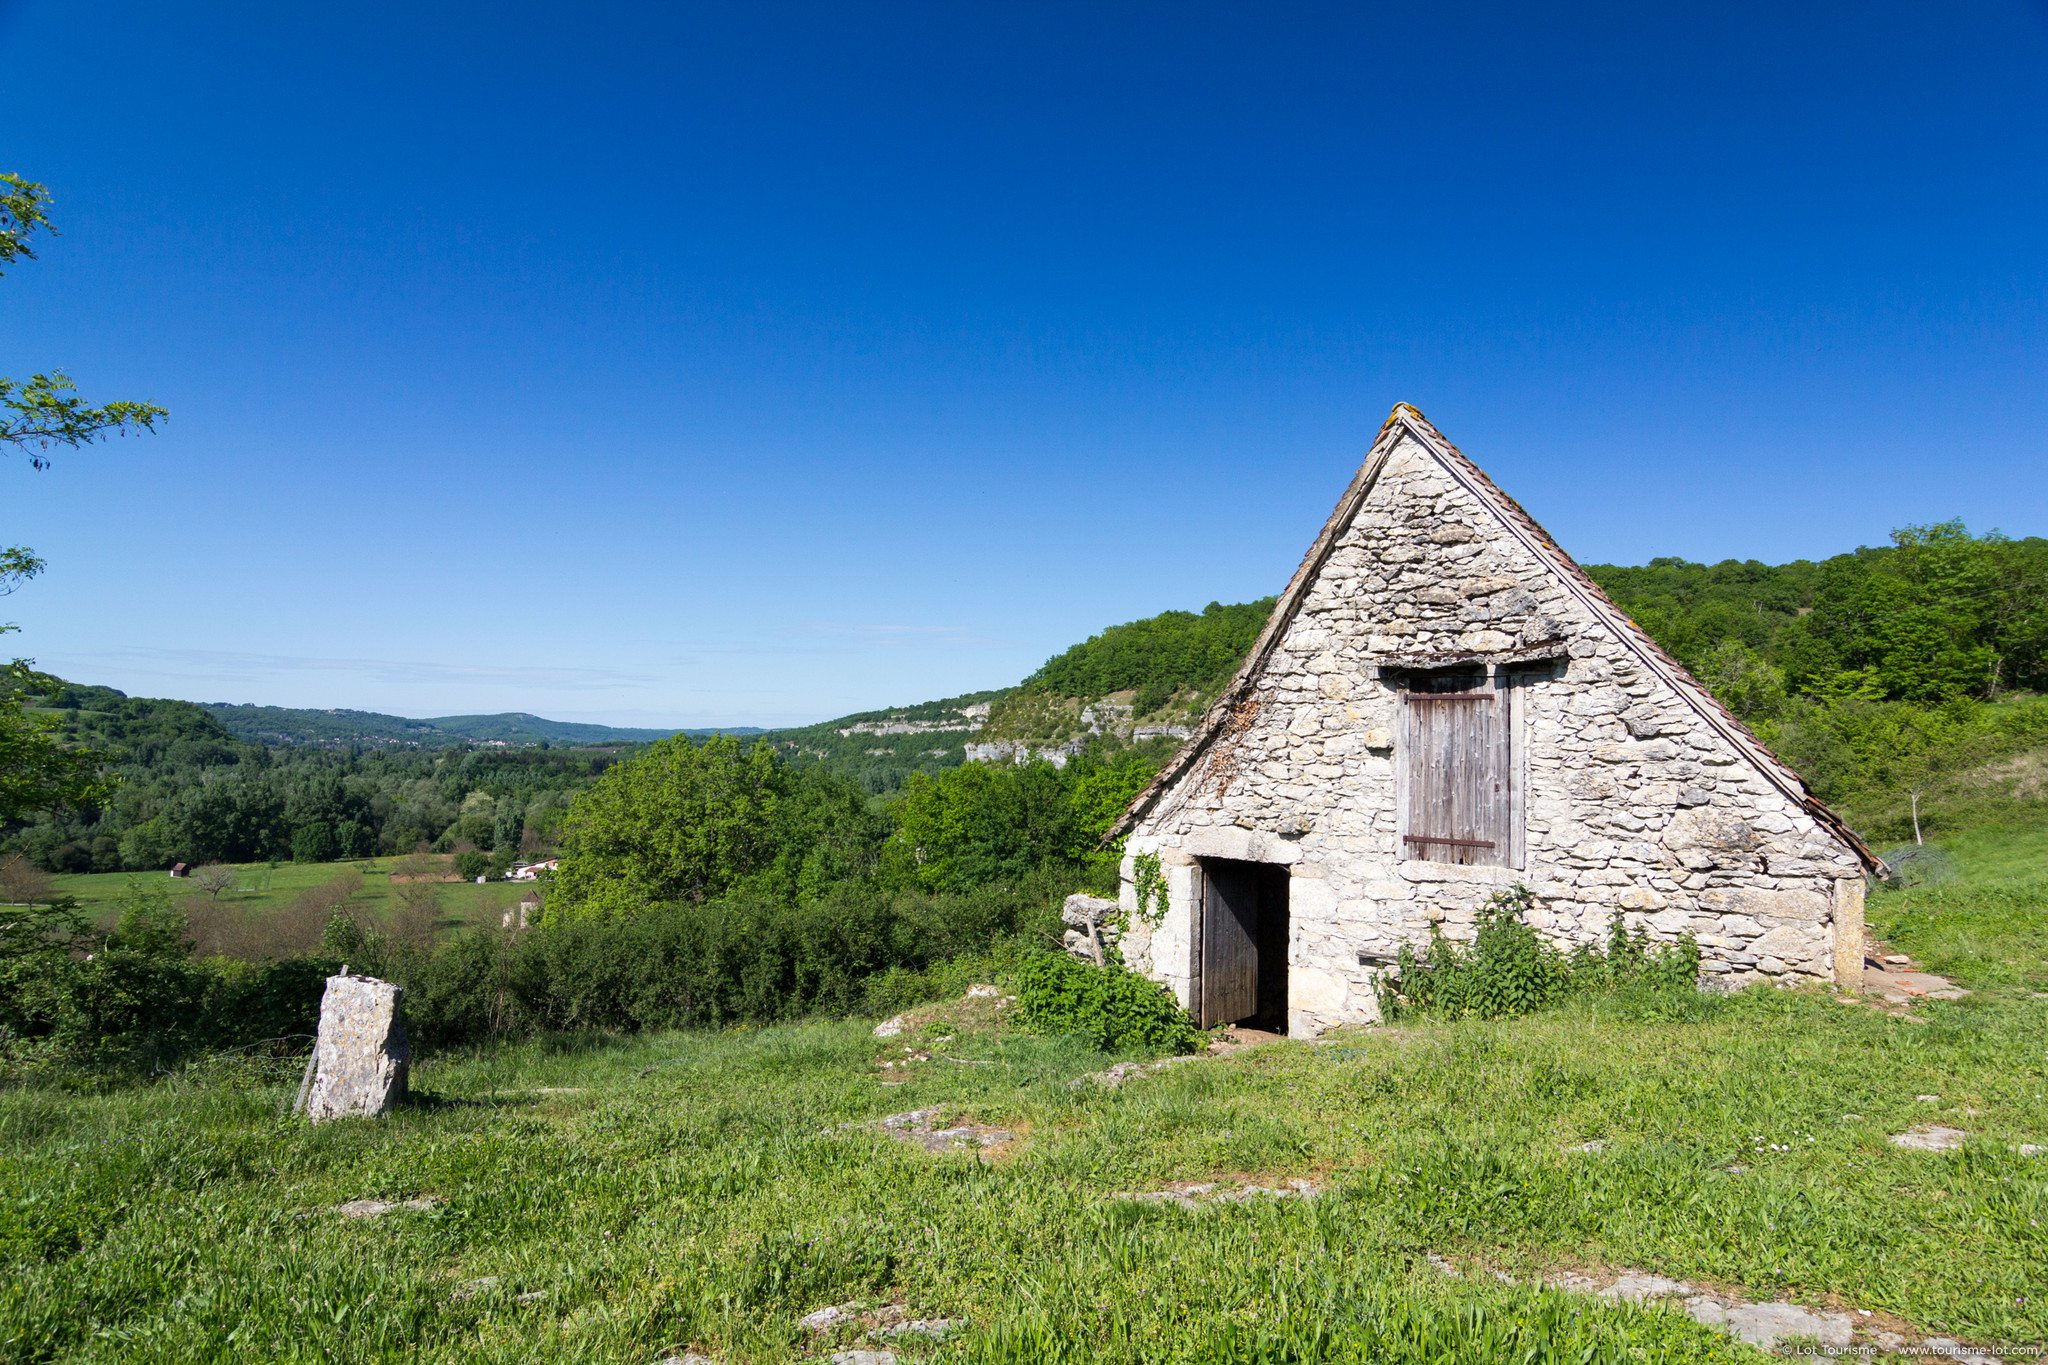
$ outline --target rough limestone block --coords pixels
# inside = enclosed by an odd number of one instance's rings
[[[409,1046],[403,1019],[402,988],[392,983],[364,976],[344,975],[328,978],[323,995],[311,1083],[302,1109],[313,1123],[341,1117],[372,1117],[390,1111],[407,1093]]]

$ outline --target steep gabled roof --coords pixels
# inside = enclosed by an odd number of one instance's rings
[[[1209,750],[1250,696],[1273,651],[1297,615],[1332,552],[1377,482],[1389,456],[1404,435],[1414,439],[1539,561],[1554,570],[1572,595],[1710,728],[1750,762],[1777,789],[1852,850],[1874,871],[1885,867],[1835,813],[1814,796],[1804,780],[1773,753],[1677,661],[1631,620],[1515,500],[1498,486],[1411,405],[1395,405],[1360,468],[1279,599],[1264,629],[1227,687],[1171,761],[1134,800],[1107,837],[1122,837]]]

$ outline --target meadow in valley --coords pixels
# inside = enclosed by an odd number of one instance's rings
[[[2041,834],[2005,838],[1945,888],[1879,893],[1872,914],[1896,946],[1955,973],[1973,994],[1892,1012],[1818,993],[1761,990],[1731,999],[1615,992],[1516,1019],[1418,1020],[1311,1042],[1270,1041],[1101,1083],[1114,1058],[1077,1039],[1034,1036],[986,995],[912,1009],[902,1034],[877,1039],[870,1019],[638,1034],[547,1034],[429,1056],[414,1070],[414,1101],[389,1118],[309,1128],[279,1114],[298,1076],[295,1061],[208,1057],[150,1085],[18,1087],[0,1096],[1,1356],[24,1361],[392,1360],[779,1361],[865,1347],[933,1361],[1739,1361],[1757,1353],[1672,1309],[1542,1286],[1543,1277],[1644,1271],[1743,1296],[1850,1312],[1865,1343],[1880,1331],[2009,1346],[2048,1342],[2048,1158],[2016,1149],[2048,1142],[2048,1005],[2041,970],[2048,902]],[[876,1121],[920,1109],[1012,1135],[935,1152],[898,1139]],[[1959,1151],[1907,1151],[1886,1139],[1930,1122],[1967,1131]],[[956,1324],[939,1338],[881,1333],[895,1319]],[[846,1321],[814,1332],[799,1319],[836,1305]],[[398,1205],[374,1217],[336,1211],[360,1199]]]
[[[41,680],[69,743],[106,745],[112,786],[94,805],[13,821],[4,832],[18,882],[0,932],[0,1361],[780,1361],[888,1351],[903,1361],[1698,1361],[1760,1359],[1737,1318],[1781,1303],[1793,1328],[1882,1353],[1952,1340],[2024,1360],[2048,1344],[2048,836],[2040,780],[2048,671],[2030,602],[2043,546],[1935,527],[1821,565],[1595,568],[1611,591],[1892,858],[1899,876],[1870,893],[1872,936],[1969,992],[1904,1004],[1820,989],[1703,995],[1687,980],[1550,961],[1548,986],[1505,1015],[1476,992],[1410,990],[1392,1023],[1310,1039],[1212,1044],[1156,986],[1059,956],[1061,898],[1114,885],[1117,853],[1101,836],[1172,746],[1100,735],[1066,762],[873,768],[870,754],[686,736],[627,751],[306,752],[234,739],[199,710]],[[415,1048],[411,1099],[388,1117],[311,1126],[288,1116],[323,979],[343,963],[404,985]],[[1115,627],[1047,665],[1035,716],[1082,709],[1060,686],[1178,705],[1216,687],[1220,627],[1249,614],[1222,608]],[[519,884],[441,881],[547,849],[564,861],[531,928],[502,924]],[[210,884],[162,875],[171,857],[193,861]]]

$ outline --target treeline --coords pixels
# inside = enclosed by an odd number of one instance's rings
[[[550,919],[625,918],[658,904],[701,901],[740,891],[803,903],[850,884],[886,894],[963,892],[1028,882],[1113,885],[1115,860],[1100,840],[1117,815],[1159,768],[1159,753],[1098,744],[1064,766],[970,764],[938,774],[916,773],[900,799],[874,803],[855,782],[825,769],[783,764],[768,744],[720,736],[698,743],[678,736],[607,772],[577,801],[560,827],[562,866],[550,889]]]
[[[197,942],[225,943],[196,929],[205,901],[171,902],[164,881],[136,882],[114,929],[93,929],[61,895],[0,915],[0,1080],[83,1068],[133,1073],[159,1070],[207,1053],[266,1043],[288,1052],[312,1026],[321,981],[341,963],[402,983],[421,1042],[447,1045],[536,1030],[701,1026],[902,1008],[1059,944],[1058,903],[1071,890],[1113,888],[1116,856],[1100,842],[1110,822],[1155,770],[1157,761],[1131,749],[1084,752],[1065,767],[976,765],[914,778],[903,800],[879,806],[846,777],[780,762],[768,744],[677,736],[599,774],[561,822],[562,872],[545,886],[545,915],[529,929],[487,923],[450,934],[433,914],[372,914],[359,899],[361,876],[348,871],[302,900],[328,917],[313,951],[299,915],[239,920],[230,952],[197,953]]]
[[[271,747],[234,738],[205,708],[178,701],[132,698],[108,688],[67,685],[38,698],[37,710],[60,721],[64,742],[105,752],[114,789],[103,805],[33,815],[0,833],[0,858],[19,853],[47,872],[161,871],[176,862],[326,861],[412,851],[423,844],[441,851],[478,850],[500,863],[549,844],[572,798],[622,755],[546,748],[479,748],[336,750]]]
[[[1863,548],[1816,563],[1725,562],[1711,566],[1664,558],[1639,567],[1587,566],[1610,595],[1831,802],[1874,838],[1910,838],[1916,810],[1923,830],[2038,814],[2038,795],[2028,795],[2022,766],[2002,771],[2001,762],[2048,742],[2048,560],[2048,540],[1972,534],[1959,522],[1900,528],[1888,546]]]

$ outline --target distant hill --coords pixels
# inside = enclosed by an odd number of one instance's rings
[[[1202,612],[1173,611],[1108,628],[1055,656],[1018,686],[843,717],[804,728],[768,731],[764,737],[792,763],[815,763],[853,778],[877,794],[899,789],[917,771],[938,772],[972,760],[1007,761],[1022,756],[1048,757],[1059,763],[1092,742],[1169,745],[1183,739],[1238,666],[1272,611],[1274,598],[1239,604],[1210,603]]]
[[[864,783],[871,792],[887,792],[901,786],[916,771],[938,772],[964,763],[966,747],[984,727],[991,706],[1015,689],[1000,689],[900,707],[852,714],[810,726],[764,732],[763,736],[785,759],[798,764],[815,763]]]
[[[627,728],[549,720],[523,712],[416,719],[345,709],[306,709],[209,702],[204,708],[238,739],[255,743],[320,747],[355,745],[389,745],[432,748],[468,743],[596,745],[651,742],[679,733],[702,734],[719,733],[714,729],[683,730]],[[734,727],[723,732],[746,735],[763,733],[758,727]]]

